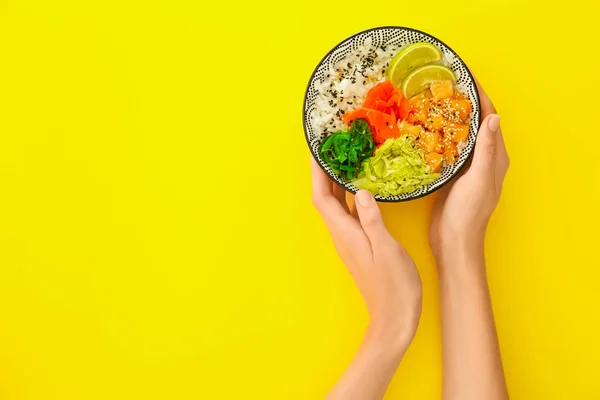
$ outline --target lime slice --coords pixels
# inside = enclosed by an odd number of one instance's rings
[[[399,86],[408,74],[415,69],[425,65],[442,59],[442,52],[436,47],[429,43],[420,42],[409,45],[398,52],[391,61],[388,70],[388,78],[395,86]]]
[[[446,80],[456,81],[456,77],[453,71],[447,67],[439,65],[426,65],[415,70],[408,75],[402,84],[402,89],[406,97],[409,98],[425,90],[432,82]]]

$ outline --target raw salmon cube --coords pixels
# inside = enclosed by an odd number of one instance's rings
[[[444,80],[442,81],[438,81],[431,84],[430,88],[434,101],[438,101],[444,99],[452,97],[454,90],[452,81],[448,80]]]
[[[467,140],[469,133],[469,125],[465,124],[461,124],[449,123],[444,130],[444,134],[450,137],[454,143],[458,143]]]
[[[420,136],[419,142],[422,149],[427,153],[437,152],[438,153],[444,153],[444,148],[441,141],[441,135],[437,132],[433,132],[424,130]]]
[[[408,120],[411,124],[416,125],[414,124],[422,125],[427,118],[428,112],[430,105],[430,101],[424,94],[419,94],[419,95],[412,97],[409,102],[413,110],[409,115]]]
[[[423,127],[418,125],[414,125],[404,120],[399,125],[400,134],[403,135],[405,134],[409,136],[414,138],[418,138],[423,130]]]
[[[446,122],[442,115],[438,115],[440,116],[435,116],[433,117],[431,116],[427,118],[424,124],[425,128],[431,131],[438,132],[439,132],[443,131],[444,125],[445,127]]]
[[[464,122],[465,121],[469,118],[472,108],[472,104],[470,100],[466,99],[462,100],[453,100],[451,103],[451,107],[458,111],[459,118]]]
[[[442,154],[436,153],[427,153],[425,156],[425,160],[427,164],[431,169],[431,172],[439,172],[442,166],[443,160],[444,162],[444,157]]]
[[[426,97],[424,93],[423,93],[416,95],[409,99],[409,102],[413,108],[418,109],[425,108],[423,109],[428,109],[430,100]]]

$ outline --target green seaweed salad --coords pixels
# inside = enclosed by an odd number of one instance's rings
[[[374,142],[369,124],[363,119],[356,119],[352,123],[348,131],[337,131],[325,139],[320,150],[320,156],[330,167],[334,172],[349,181],[357,178],[363,167],[362,164],[364,160],[372,156],[374,147]]]

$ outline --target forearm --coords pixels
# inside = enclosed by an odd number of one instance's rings
[[[410,340],[392,336],[393,332],[384,332],[379,329],[373,329],[369,328],[354,358],[346,371],[327,396],[327,400],[340,399],[347,400],[354,399],[361,400],[382,399],[391,380],[410,343]]]
[[[438,266],[440,273],[440,286],[443,345],[443,400],[508,399],[504,376],[485,270],[485,260],[483,250],[483,242],[471,248],[459,245],[441,254],[438,260]]]

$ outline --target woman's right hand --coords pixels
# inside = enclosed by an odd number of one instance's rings
[[[491,101],[479,83],[478,88],[481,100],[482,120],[471,164],[467,171],[453,183],[442,189],[437,200],[432,219],[430,230],[430,242],[434,255],[438,258],[443,256],[447,252],[455,252],[461,249],[476,248],[482,248],[487,224],[499,200],[503,182],[510,163],[500,127],[500,119]]]

